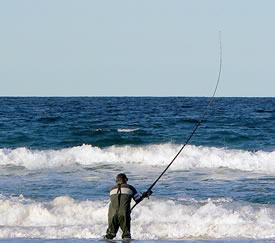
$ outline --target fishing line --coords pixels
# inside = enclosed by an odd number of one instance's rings
[[[222,68],[222,49],[221,30],[219,33],[219,70],[217,79],[214,91],[212,95],[209,100],[208,104],[206,107],[204,112],[201,117],[194,126],[193,130],[187,138],[185,142],[177,153],[172,160],[163,171],[159,176],[146,191],[147,195],[151,195],[152,191],[152,189],[165,173],[177,158],[185,147],[188,144],[195,133],[204,120],[208,112],[210,107],[212,104],[213,103],[220,80]],[[140,203],[138,202],[139,203],[135,203],[131,209],[131,211]]]

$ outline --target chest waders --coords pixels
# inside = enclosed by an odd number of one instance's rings
[[[116,235],[118,231],[119,227],[120,227],[123,233],[122,234],[122,239],[129,239],[131,238],[130,229],[130,224],[131,220],[130,213],[130,204],[126,202],[129,201],[129,195],[126,195],[122,194],[121,185],[121,184],[116,185],[118,186],[116,195],[113,195],[111,201],[109,208],[108,217],[108,227],[107,231],[106,238],[111,239],[113,239]]]

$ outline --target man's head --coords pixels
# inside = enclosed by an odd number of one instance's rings
[[[121,173],[117,175],[116,178],[116,183],[118,184],[122,184],[127,183],[128,179],[126,175],[127,174]]]

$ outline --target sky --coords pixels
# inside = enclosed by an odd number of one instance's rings
[[[222,56],[223,60],[221,82],[216,96],[275,96],[275,1],[271,0],[125,0],[73,0],[0,0],[0,96],[211,96],[217,79],[219,66],[219,31],[222,31]]]

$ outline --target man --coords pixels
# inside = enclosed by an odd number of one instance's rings
[[[110,199],[111,201],[109,206],[108,217],[108,228],[105,236],[103,237],[106,239],[112,239],[115,237],[119,227],[123,230],[122,237],[123,240],[131,240],[130,227],[131,219],[130,215],[131,211],[130,205],[132,197],[137,204],[145,198],[145,197],[149,197],[153,192],[145,192],[141,196],[133,186],[127,184],[128,178],[124,173],[119,173],[116,178],[116,185],[111,189],[110,194]]]

